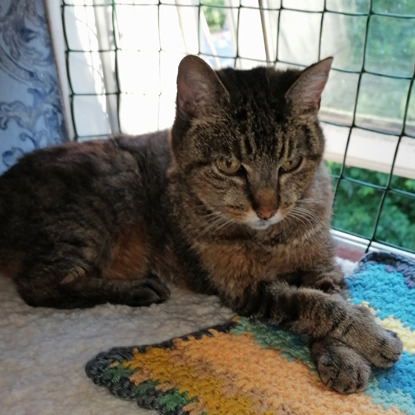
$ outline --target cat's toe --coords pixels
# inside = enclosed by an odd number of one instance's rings
[[[378,338],[376,350],[372,355],[370,359],[371,363],[375,366],[381,368],[387,368],[392,366],[395,362],[399,360],[403,350],[403,345],[397,334],[389,330],[384,329],[380,326],[379,329]]]
[[[347,364],[347,363],[331,359],[333,358],[322,357],[317,363],[317,369],[322,382],[337,392],[346,394],[359,392],[364,390],[367,386],[370,374],[370,366],[366,363],[362,365]]]
[[[350,347],[338,341],[331,340],[313,343],[312,352],[321,381],[329,387],[337,392],[347,394],[359,392],[364,390],[368,383],[371,371],[370,366],[362,356]]]

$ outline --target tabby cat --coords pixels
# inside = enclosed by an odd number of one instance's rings
[[[321,95],[329,74],[332,58],[323,60],[301,71],[291,70],[282,71],[261,67],[247,71],[228,69],[214,71],[199,57],[187,56],[180,63],[177,80],[176,118],[171,130],[133,137],[121,136],[86,143],[69,143],[37,151],[25,156],[0,178],[0,270],[14,278],[19,292],[28,305],[64,308],[87,307],[106,302],[142,306],[164,301],[170,296],[165,281],[171,280],[199,292],[218,295],[224,303],[241,315],[257,318],[308,336],[313,357],[322,381],[336,391],[347,393],[363,390],[367,384],[371,365],[386,369],[399,359],[403,345],[395,334],[378,326],[367,309],[347,303],[343,274],[334,261],[333,247],[329,232],[332,201],[329,178],[322,164],[324,140],[317,118]]]

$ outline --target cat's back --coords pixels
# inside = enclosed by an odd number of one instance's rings
[[[153,193],[164,185],[165,171],[168,161],[167,131],[141,136],[130,137],[122,136],[80,143],[67,143],[32,152],[24,157],[0,177],[0,248],[15,249],[26,249],[29,244],[33,244],[48,229],[66,221],[69,227],[71,221],[83,222],[97,221],[97,217],[111,229],[134,220],[133,216],[145,211],[144,205],[154,197]]]
[[[47,182],[50,189],[59,183],[74,187],[83,187],[87,183],[95,184],[111,175],[116,181],[129,172],[136,172],[144,167],[149,155],[153,157],[156,153],[165,158],[168,151],[167,136],[167,131],[154,133],[138,136],[117,135],[107,139],[94,140],[83,142],[70,142],[34,151],[25,155],[13,166],[0,177],[0,192],[4,192],[5,189],[14,188],[17,193],[21,193],[18,186],[44,186]]]

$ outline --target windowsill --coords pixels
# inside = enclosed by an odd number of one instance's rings
[[[336,249],[336,254],[341,258],[356,262],[360,260],[365,255],[369,242],[369,240],[355,236],[339,231],[332,229],[331,234],[334,240]],[[368,251],[370,252],[377,251],[391,252],[400,255],[415,259],[415,253],[405,251],[376,242],[372,242]]]
[[[399,143],[399,147],[393,169],[393,174],[398,176],[415,179],[415,139],[405,136],[401,137],[400,141],[398,135],[383,134],[354,127],[351,132],[345,160],[346,167],[355,167],[382,172],[387,174],[391,173],[392,167],[397,146]],[[345,153],[349,135],[350,127],[338,126],[326,123],[322,119],[321,123],[326,139],[325,159],[331,161],[338,163],[343,163]]]

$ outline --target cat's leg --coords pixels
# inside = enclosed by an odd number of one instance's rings
[[[163,281],[156,275],[151,273],[147,273],[138,279],[126,280],[120,280],[97,278],[92,277],[74,281],[66,284],[62,284],[66,295],[79,297],[87,300],[86,306],[107,303],[128,305],[136,307],[143,306],[148,306],[154,303],[161,303],[168,299],[170,295],[170,291]]]
[[[339,340],[329,337],[310,340],[310,351],[321,381],[332,389],[340,393],[355,393],[365,390],[367,386],[371,372],[370,365],[367,360],[354,349]],[[341,301],[346,299],[346,286],[342,279],[332,278],[337,276],[338,272],[334,272],[333,275],[328,274],[323,278],[313,280],[313,287],[324,292],[328,293],[337,298]]]
[[[37,243],[29,246],[20,265],[16,280],[18,291],[28,304],[35,306],[45,306],[61,308],[69,308],[88,307],[103,303],[124,304],[134,306],[145,306],[166,300],[169,296],[169,290],[159,277],[148,271],[148,246],[145,225],[137,223],[110,233],[104,221],[96,215],[75,215],[76,211],[61,212],[59,229],[53,222],[38,236]]]
[[[329,337],[340,341],[354,349],[370,363],[377,367],[384,368],[389,367],[400,358],[402,350],[402,343],[394,332],[386,330],[376,323],[373,316],[367,308],[351,304],[339,296],[327,294],[319,290],[292,286],[285,283],[273,282],[262,282],[253,287],[248,287],[245,291],[243,298],[228,300],[230,305],[240,314],[256,317],[270,322],[270,323],[287,327],[296,332],[307,335],[315,339],[322,339]]]
[[[62,308],[83,308],[105,303],[122,304],[133,306],[147,306],[153,303],[159,303],[165,301],[170,295],[169,290],[159,277],[151,273],[147,273],[138,279],[126,280],[100,278],[94,270],[79,261],[77,265],[73,258],[71,262],[66,259],[59,260],[56,256],[52,263],[37,257],[35,262],[30,261],[22,266],[20,271],[16,278],[16,282],[18,290],[23,299],[30,305],[35,306]]]
[[[311,345],[311,354],[321,380],[325,384],[334,390],[341,393],[352,393],[362,391],[365,389],[368,383],[371,371],[369,363],[354,349],[338,340],[326,336],[325,338],[312,340]]]

